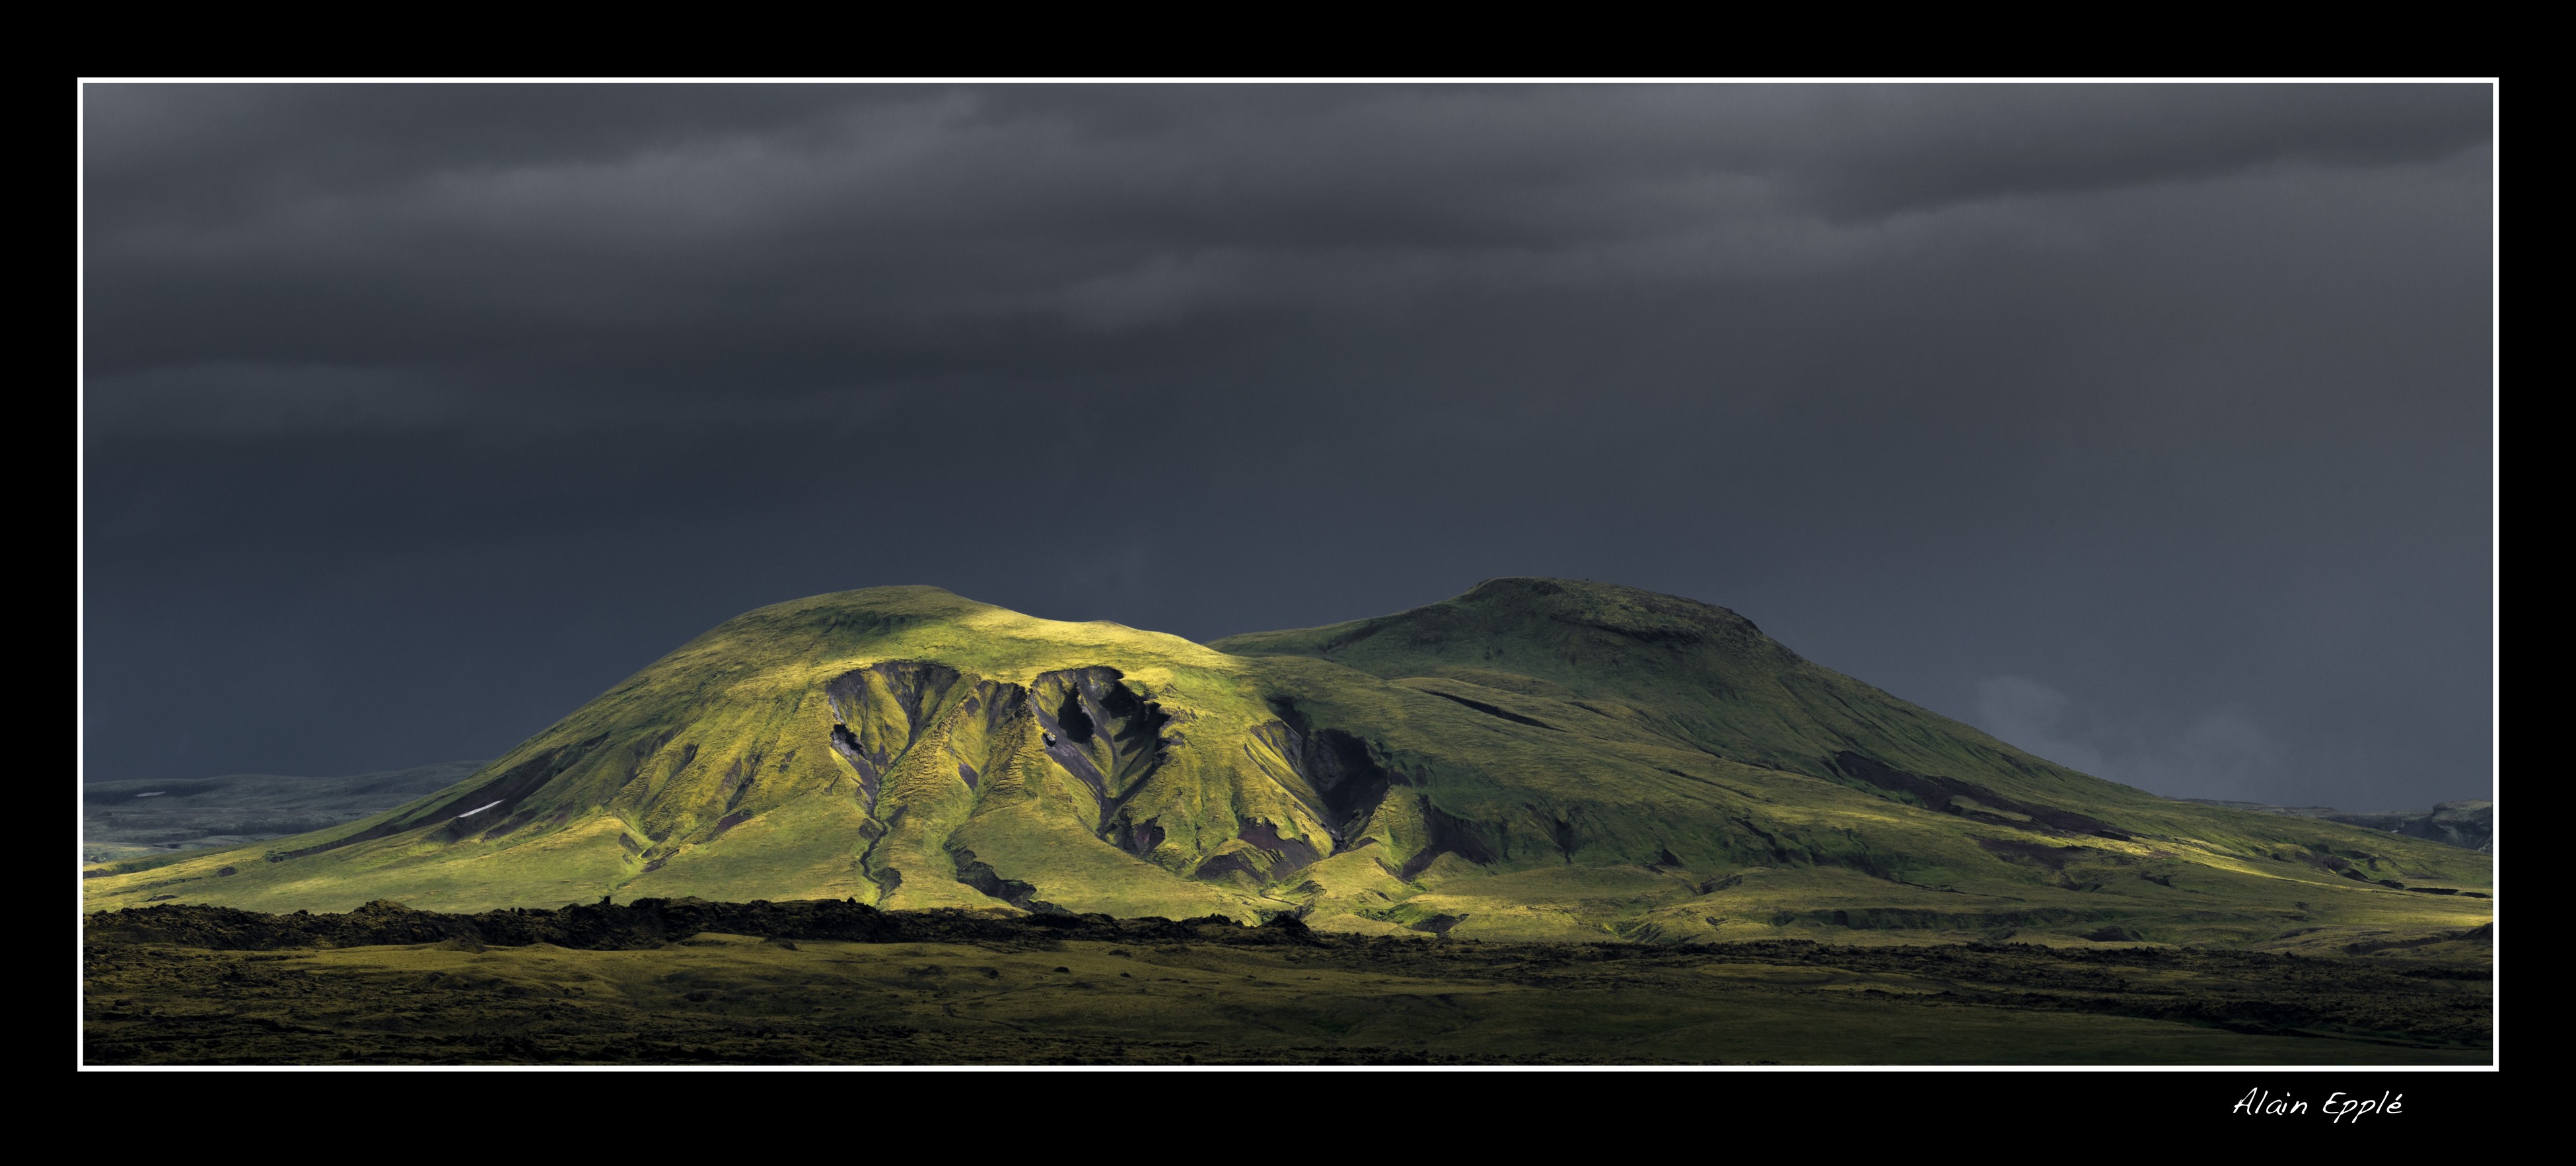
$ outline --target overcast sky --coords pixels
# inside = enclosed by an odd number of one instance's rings
[[[1802,654],[2062,762],[2160,793],[2381,809],[2487,795],[2490,780],[2491,132],[2486,87],[107,87],[86,88],[86,744],[90,778],[347,773],[498,754],[704,628],[750,607],[828,590],[921,582],[1050,618],[1103,618],[1198,638],[1359,618],[1441,599],[1492,575],[1551,575],[1621,582],[1733,607]]]

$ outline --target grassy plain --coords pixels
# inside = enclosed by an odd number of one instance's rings
[[[146,911],[92,917],[84,1051],[90,1063],[972,1063],[2483,1064],[2491,1055],[2484,945],[2475,937],[2373,955],[2321,958],[2115,945],[1830,946],[1771,941],[1690,948],[1339,936],[1274,924],[1016,920],[993,915],[876,916],[853,904],[821,919],[792,905],[665,911],[652,905],[482,919],[488,933],[552,934],[560,942],[484,943],[469,920],[379,909],[376,925],[350,933],[191,915],[185,925]],[[445,934],[418,942],[320,946],[337,940]],[[743,931],[687,931],[700,918],[722,918]],[[875,941],[814,937],[816,933],[880,933]]]

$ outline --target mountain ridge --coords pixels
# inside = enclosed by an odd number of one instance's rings
[[[2177,803],[2067,769],[1800,657],[1727,608],[1617,585],[1504,577],[1431,605],[1321,628],[1231,636],[1205,644],[1103,621],[1051,622],[918,585],[811,596],[746,612],[689,641],[454,787],[379,816],[279,843],[262,852],[100,866],[85,872],[94,907],[174,899],[262,909],[342,909],[378,897],[449,910],[623,898],[850,899],[881,907],[1304,919],[1314,926],[1367,933],[1700,942],[1749,937],[2035,937],[2045,941],[2288,944],[2479,925],[2491,875],[2461,852],[2324,823]]]

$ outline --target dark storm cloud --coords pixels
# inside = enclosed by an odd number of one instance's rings
[[[1112,618],[1199,636],[1357,616],[1441,597],[1489,574],[1550,573],[1617,579],[1734,605],[1826,663],[2169,792],[2400,804],[2484,787],[2488,93],[2483,87],[175,87],[86,90],[92,761],[120,773],[362,768],[499,749],[714,619],[765,601],[840,587],[922,580],[1051,616]],[[104,730],[95,711],[238,668],[243,675],[151,735]]]
[[[193,359],[299,363],[431,362],[488,373],[616,358],[636,367],[737,367],[751,347],[769,365],[842,380],[854,355],[936,364],[971,346],[984,366],[994,331],[1037,344],[1042,368],[1118,335],[1213,319],[1431,314],[1452,296],[1675,295],[1810,276],[1951,245],[1983,249],[2069,246],[2085,227],[2013,210],[1906,222],[1981,202],[2181,181],[2268,167],[2439,160],[2482,140],[2484,100],[2478,89],[1457,89],[944,90],[764,87],[548,88],[101,89],[92,109],[93,368],[106,375]],[[1111,368],[1175,358],[1189,346],[1109,344]]]

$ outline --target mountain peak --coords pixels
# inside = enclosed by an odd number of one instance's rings
[[[1484,580],[1456,597],[1384,616],[1309,629],[1246,634],[1215,641],[1210,646],[1231,654],[1255,656],[1313,655],[1388,678],[1422,674],[1423,667],[1499,669],[1549,680],[1581,691],[1620,687],[1629,681],[1672,682],[1675,668],[1687,672],[1804,666],[1804,660],[1763,634],[1753,622],[1728,609],[1704,602],[1616,584],[1538,577],[1505,577]]]
[[[1647,639],[1691,638],[1696,633],[1762,634],[1750,620],[1730,609],[1692,599],[1617,584],[1543,577],[1504,577],[1484,580],[1447,603],[1463,606],[1524,611],[1556,619],[1567,620]]]

